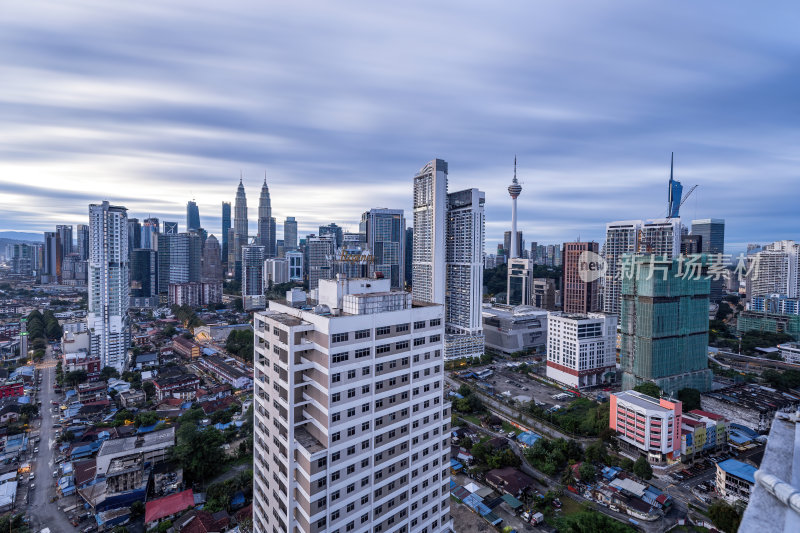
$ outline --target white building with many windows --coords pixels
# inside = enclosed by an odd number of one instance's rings
[[[255,355],[254,530],[261,532],[438,532],[451,530],[449,490],[450,406],[443,397],[444,359],[444,313],[442,305],[413,302],[409,293],[390,290],[390,279],[319,279],[319,302],[309,311],[272,301],[268,310],[255,315]]]
[[[87,324],[90,335],[91,354],[99,355],[103,367],[110,366],[122,372],[127,362],[127,350],[130,345],[129,296],[129,260],[127,211],[125,207],[111,205],[105,201],[100,204],[90,204],[89,212],[88,310]]]
[[[595,386],[614,381],[616,373],[616,338],[617,316],[597,313],[583,314],[570,314],[554,312],[547,316],[547,364],[546,373],[547,377],[571,387],[582,388]]]

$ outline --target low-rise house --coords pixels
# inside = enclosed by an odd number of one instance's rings
[[[120,403],[124,408],[136,407],[141,405],[145,403],[146,399],[146,394],[141,390],[130,390],[122,392],[118,395]]]
[[[188,509],[192,508],[194,504],[193,490],[189,489],[182,492],[147,502],[145,512],[145,524],[147,528],[153,527],[162,521],[175,518]]]
[[[95,381],[99,379],[101,370],[101,361],[98,354],[91,354],[82,351],[78,352],[64,353],[62,360],[62,364],[64,373],[79,371],[86,372],[89,381]]]
[[[156,390],[156,396],[159,401],[169,397],[178,398],[185,400],[194,400],[196,396],[196,392],[200,385],[200,381],[199,377],[176,368],[163,370],[153,382]]]
[[[752,465],[738,461],[733,458],[717,463],[716,480],[716,485],[717,491],[723,498],[732,503],[738,500],[748,503],[755,480],[754,476],[757,469]]]
[[[495,487],[498,491],[507,493],[519,499],[524,493],[533,488],[534,484],[534,480],[530,477],[514,467],[509,466],[504,468],[489,470],[485,475],[486,482]]]
[[[252,372],[243,369],[232,359],[227,360],[217,355],[213,355],[204,357],[199,360],[199,365],[219,379],[219,380],[229,384],[235,388],[244,389],[252,388],[253,384],[253,379]]]
[[[185,359],[194,360],[200,357],[202,347],[197,343],[192,340],[180,336],[176,336],[172,341],[172,345],[174,352]]]

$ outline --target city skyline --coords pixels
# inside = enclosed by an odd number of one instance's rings
[[[0,230],[49,231],[57,224],[85,224],[85,206],[107,199],[143,219],[148,214],[164,220],[184,220],[186,201],[196,199],[205,229],[221,238],[219,201],[232,201],[240,170],[253,201],[266,170],[276,221],[295,216],[302,236],[331,221],[354,230],[364,210],[380,206],[412,212],[407,182],[421,161],[439,158],[449,161],[452,190],[479,183],[486,194],[487,248],[500,241],[511,217],[505,187],[512,175],[513,154],[519,154],[519,178],[526,192],[519,199],[519,229],[537,242],[602,241],[607,221],[663,217],[670,152],[675,152],[675,176],[686,188],[701,185],[682,209],[684,218],[725,218],[729,251],[742,251],[746,243],[795,238],[791,231],[800,221],[787,193],[796,189],[791,126],[784,121],[797,106],[790,88],[795,82],[791,59],[800,44],[787,25],[792,18],[777,5],[768,15],[776,28],[753,25],[733,5],[723,12],[708,6],[694,6],[691,19],[673,6],[583,5],[578,9],[517,4],[503,11],[477,6],[372,6],[365,11],[320,5],[298,7],[245,5],[248,17],[233,16],[210,5],[195,9],[147,4],[102,9],[61,6],[57,11],[37,9],[36,2],[12,6],[0,26],[4,51],[0,72],[9,83],[0,98],[6,132],[0,167]],[[249,234],[256,234],[255,211],[251,206]],[[434,22],[445,18],[450,22],[444,29]],[[447,83],[427,83],[434,75]],[[287,39],[303,45],[283,47]],[[97,51],[97,38],[108,43]],[[68,63],[60,56],[71,49]]]

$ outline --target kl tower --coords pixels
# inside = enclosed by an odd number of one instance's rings
[[[517,162],[515,155],[514,164],[514,173],[512,183],[508,188],[508,192],[512,199],[512,220],[510,246],[511,247],[509,259],[515,258],[519,257],[517,230],[517,199],[521,192],[522,188],[517,179],[516,172],[516,166]]]

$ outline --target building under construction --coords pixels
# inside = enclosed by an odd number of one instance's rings
[[[621,274],[621,362],[623,391],[646,381],[654,382],[668,394],[676,394],[681,388],[690,387],[705,392],[711,389],[712,373],[708,366],[708,313],[710,284],[702,267],[695,275],[686,270],[686,265],[674,260],[651,256],[630,257],[630,268]]]

